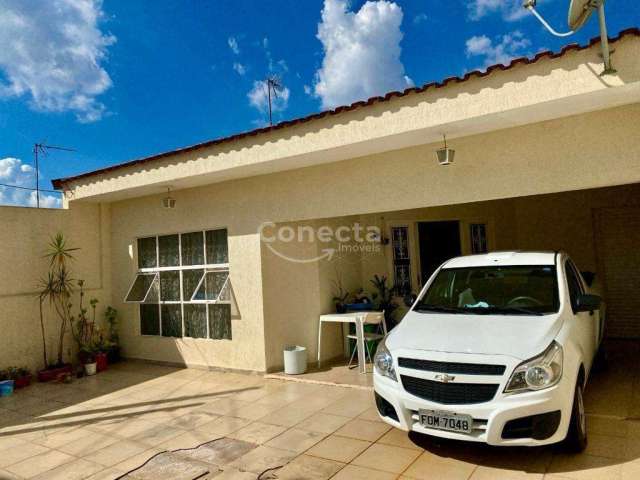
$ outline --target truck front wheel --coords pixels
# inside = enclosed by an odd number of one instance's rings
[[[567,449],[572,452],[577,453],[584,451],[587,445],[586,415],[585,412],[583,396],[583,386],[581,381],[576,384],[570,422],[568,433],[564,442]]]

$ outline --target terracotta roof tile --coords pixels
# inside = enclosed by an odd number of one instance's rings
[[[439,82],[431,82],[418,87],[413,87],[400,91],[389,92],[382,96],[373,97],[347,105],[339,106],[332,110],[327,110],[296,119],[283,121],[275,125],[256,129],[216,139],[142,158],[129,161],[73,176],[59,179],[52,180],[53,188],[58,189],[63,189],[65,184],[81,179],[149,162],[173,155],[233,141],[250,136],[254,136],[276,130],[353,110],[389,100],[396,97],[401,97],[417,93],[421,93],[433,88],[442,88],[451,83],[462,83],[473,77],[486,77],[498,70],[503,71],[508,70],[519,64],[527,65],[535,63],[544,58],[555,59],[561,57],[571,51],[578,51],[587,49],[600,42],[600,37],[594,37],[585,46],[574,43],[565,46],[557,52],[547,51],[540,52],[531,58],[521,57],[513,59],[507,65],[499,64],[490,66],[484,71],[475,70],[466,73],[461,77],[449,77]],[[614,43],[627,36],[640,36],[640,28],[630,28],[620,32],[616,37],[610,38],[610,43]]]

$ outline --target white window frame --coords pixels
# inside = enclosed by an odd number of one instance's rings
[[[206,338],[197,338],[201,340],[220,340],[210,338],[209,313],[209,305],[220,304],[231,304],[231,300],[194,300],[193,298],[209,272],[221,271],[229,273],[220,291],[221,292],[228,286],[231,290],[230,277],[230,262],[214,264],[207,263],[206,231],[227,230],[227,251],[228,249],[228,230],[225,226],[201,230],[161,234],[138,237],[135,242],[136,248],[136,264],[138,260],[139,251],[137,251],[138,241],[143,238],[155,238],[156,258],[156,267],[138,268],[135,274],[134,280],[125,297],[125,303],[145,304],[145,302],[130,301],[126,300],[138,276],[142,274],[152,274],[156,275],[145,297],[146,299],[155,282],[158,282],[159,297],[158,302],[158,311],[159,331],[158,335],[151,335],[141,334],[142,336],[163,337],[162,324],[162,305],[175,305],[180,304],[182,324],[181,326],[182,336],[177,338],[195,338],[185,336],[185,329],[184,304],[205,304]],[[203,240],[203,254],[204,264],[198,265],[182,265],[182,235],[192,234],[201,231]],[[179,257],[177,266],[159,267],[159,237],[178,235],[178,249]],[[169,271],[179,271],[180,300],[162,300],[160,273]],[[183,289],[183,271],[190,270],[203,270],[203,274],[191,298],[185,300]],[[141,322],[140,312],[138,308],[138,322]]]
[[[159,281],[159,272],[137,272],[131,285],[126,295],[125,296],[124,303],[128,303],[143,304],[145,303],[149,295],[155,284]],[[143,299],[139,301],[137,300],[127,300],[131,292],[132,291],[139,276],[143,276],[142,275],[146,276],[153,275],[154,277]]]

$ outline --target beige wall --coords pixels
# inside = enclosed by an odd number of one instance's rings
[[[283,343],[304,343],[314,356],[317,314],[330,309],[330,281],[333,268],[286,265],[264,248],[257,233],[262,222],[315,222],[324,218],[384,216],[387,224],[413,216],[425,220],[458,216],[469,221],[481,217],[493,224],[495,248],[536,247],[525,220],[527,215],[542,217],[549,208],[493,200],[640,181],[640,136],[636,135],[636,125],[640,123],[640,104],[465,138],[455,140],[456,162],[447,168],[436,164],[433,145],[420,146],[345,161],[172,192],[178,203],[173,211],[161,208],[162,194],[112,203],[111,230],[113,302],[125,315],[122,335],[125,355],[162,361],[262,371],[280,365]],[[137,307],[121,303],[135,271],[133,248],[136,237],[227,226],[229,233],[231,277],[242,317],[233,321],[233,341],[221,341],[140,337]],[[348,276],[359,277],[363,287],[373,273],[379,272],[386,259],[380,258],[348,269]],[[566,236],[554,220],[547,230]],[[616,125],[603,137],[602,125]],[[319,245],[306,245],[305,249],[322,249]],[[518,218],[517,208],[529,209]],[[408,210],[420,210],[413,213],[388,213]]]
[[[98,318],[102,318],[104,308],[110,303],[110,225],[109,206],[96,204],[74,204],[70,210],[58,210],[12,207],[0,207],[0,244],[2,248],[0,259],[0,343],[0,369],[12,365],[27,366],[34,371],[43,368],[42,339],[38,310],[37,289],[39,280],[46,275],[48,263],[44,257],[50,237],[62,231],[71,246],[79,248],[72,263],[73,278],[85,280],[87,300],[93,297],[99,299]],[[45,310],[45,323],[49,361],[56,361],[59,320],[53,311]],[[73,359],[74,340],[68,335],[66,341],[65,360]],[[73,311],[77,312],[78,296],[75,297]]]

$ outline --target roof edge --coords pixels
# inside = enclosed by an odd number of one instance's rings
[[[149,162],[173,155],[230,142],[244,138],[259,135],[330,116],[354,110],[407,95],[422,93],[428,90],[442,88],[453,83],[458,84],[469,80],[474,77],[483,78],[497,71],[506,71],[520,64],[525,65],[532,64],[546,58],[555,59],[563,56],[571,51],[580,51],[588,49],[601,42],[600,37],[594,37],[586,44],[571,43],[562,47],[559,51],[555,52],[548,50],[542,51],[531,57],[519,57],[512,60],[506,65],[502,64],[497,64],[487,67],[485,71],[475,70],[466,73],[460,77],[453,76],[445,78],[439,82],[430,82],[418,87],[413,87],[400,91],[392,91],[380,96],[373,97],[342,106],[290,120],[283,121],[271,126],[259,128],[215,139],[141,158],[109,166],[99,169],[64,178],[55,179],[51,182],[55,190],[63,190],[66,184],[85,178]],[[617,36],[608,38],[610,43],[614,43],[628,36],[640,36],[640,28],[632,27],[619,32]]]

